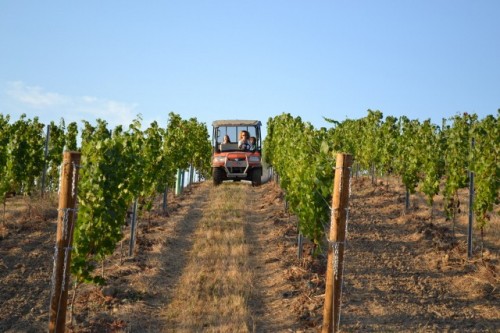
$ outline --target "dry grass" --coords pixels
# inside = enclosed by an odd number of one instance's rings
[[[17,232],[25,228],[31,229],[25,225],[28,224],[34,224],[44,221],[56,221],[58,212],[57,209],[57,195],[51,195],[47,194],[47,197],[43,199],[38,196],[31,197],[19,195],[12,197],[6,199],[5,205],[0,203],[0,240],[6,238],[10,233]]]
[[[236,185],[220,186],[213,191],[209,210],[204,213],[196,231],[192,251],[187,265],[179,281],[175,296],[166,312],[167,321],[172,322],[168,326],[177,332],[193,332],[197,331],[214,332],[245,332],[252,331],[251,315],[248,306],[248,302],[252,288],[252,273],[248,264],[248,256],[249,250],[246,243],[244,230],[247,216],[247,202],[245,196],[246,187]]]
[[[58,198],[57,194],[47,193],[45,199],[38,196],[29,197],[29,196],[18,195],[14,197],[10,197],[6,199],[6,205],[0,204],[0,221],[7,223],[14,223],[20,220],[25,220],[29,219],[34,220],[48,220],[57,218],[57,212]]]

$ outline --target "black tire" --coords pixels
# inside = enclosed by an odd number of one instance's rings
[[[223,169],[219,168],[213,168],[213,184],[216,186],[220,185],[222,182],[224,177],[224,173]]]
[[[251,174],[252,187],[253,186],[260,186],[262,182],[261,183],[262,173],[262,169],[258,168],[254,169],[252,169]]]

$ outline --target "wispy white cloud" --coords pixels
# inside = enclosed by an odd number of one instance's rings
[[[37,108],[44,108],[56,106],[68,103],[68,98],[60,94],[51,92],[46,92],[43,88],[36,86],[29,86],[20,81],[17,81],[8,83],[7,95],[21,103]]]
[[[135,110],[138,104],[129,104],[106,99],[102,99],[86,96],[85,97],[77,98],[75,105],[75,110],[79,114],[91,116],[93,118],[100,118],[105,120],[112,124],[120,124],[129,125],[136,116]]]
[[[30,108],[36,110],[37,115],[44,116],[50,120],[55,120],[61,117],[68,121],[76,121],[87,120],[91,122],[98,118],[105,120],[112,126],[119,125],[126,125],[130,124],[137,114],[136,112],[137,104],[125,103],[113,100],[86,95],[80,96],[70,96],[52,92],[47,92],[41,87],[28,85],[21,81],[16,81],[8,83],[6,93],[13,101],[19,104],[24,108]]]

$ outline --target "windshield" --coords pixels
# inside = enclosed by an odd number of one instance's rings
[[[222,142],[225,135],[228,135],[230,139],[230,142],[235,143],[237,143],[239,139],[239,135],[240,131],[245,130],[249,132],[250,136],[254,136],[258,139],[257,133],[256,132],[256,128],[253,126],[240,126],[236,127],[230,126],[232,127],[219,127],[217,131],[216,143],[220,143]]]

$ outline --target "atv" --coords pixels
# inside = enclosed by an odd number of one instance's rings
[[[262,174],[261,153],[261,122],[256,120],[218,120],[213,122],[212,147],[213,147],[212,160],[212,164],[213,184],[217,186],[226,180],[232,180],[236,182],[243,180],[250,181],[253,186],[260,186]],[[238,147],[238,141],[239,133],[243,130],[247,131],[251,136],[256,138],[255,149],[249,150]],[[230,139],[230,142],[223,142],[223,138],[227,135]]]

